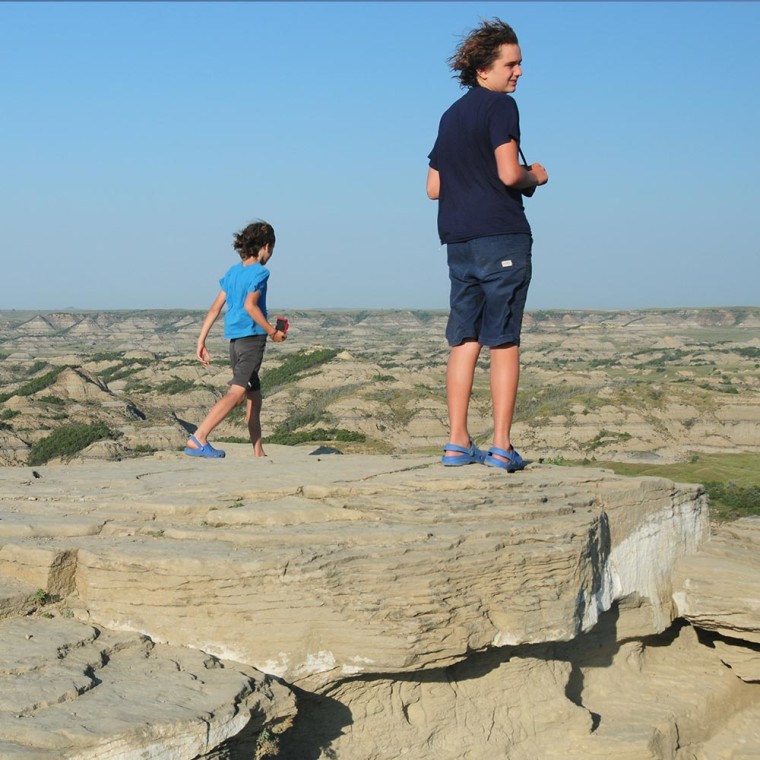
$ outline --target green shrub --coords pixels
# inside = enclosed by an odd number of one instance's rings
[[[44,396],[39,398],[39,400],[46,403],[60,406],[66,403],[65,399],[55,396],[50,395]]]
[[[751,515],[760,515],[760,487],[756,485],[741,485],[734,481],[724,482],[710,481],[704,483],[705,489],[710,498],[711,506],[719,512],[723,518],[733,518]]]
[[[94,362],[111,361],[123,361],[124,359],[123,353],[117,352],[98,352],[89,357],[89,360]]]
[[[287,431],[276,431],[270,436],[266,438],[266,442],[275,444],[292,445],[309,442],[321,442],[325,441],[338,442],[366,442],[366,435],[362,433],[338,428],[317,428],[312,430],[291,432]]]
[[[33,375],[45,368],[47,366],[48,366],[47,362],[40,360],[36,360],[30,367],[25,370],[25,374],[28,376]]]
[[[16,390],[0,396],[0,401],[4,401],[13,396],[30,396],[52,385],[56,380],[65,367],[59,367],[43,375],[33,379],[23,385]]]
[[[91,425],[77,424],[62,426],[46,437],[34,443],[31,447],[27,464],[31,466],[43,464],[56,457],[68,458],[74,455],[96,441],[106,439],[114,439],[119,436],[116,432],[112,431],[103,423],[96,423]]]
[[[151,359],[136,359],[131,360],[127,363],[117,364],[104,370],[99,373],[101,380],[107,384],[110,382],[128,377],[140,371],[147,366],[153,363]]]
[[[319,349],[311,350],[305,349],[287,356],[283,362],[278,366],[262,373],[262,386],[269,392],[281,385],[292,382],[305,372],[330,361],[339,353],[339,349]]]
[[[159,385],[156,390],[161,393],[172,395],[174,395],[187,392],[195,388],[195,383],[191,380],[185,380],[174,376],[173,378]]]

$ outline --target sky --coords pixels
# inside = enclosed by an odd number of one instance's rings
[[[436,233],[437,205],[424,194],[427,163],[442,112],[463,93],[446,63],[460,39],[484,18],[499,17],[514,26],[521,44],[524,72],[514,96],[520,109],[523,150],[549,172],[549,182],[525,202],[533,233],[533,276],[527,309],[605,309],[760,305],[760,236],[756,224],[760,202],[760,2],[1,2],[0,15],[0,309],[207,309],[218,291],[218,279],[239,259],[231,246],[233,233],[259,217],[273,223],[277,236],[268,296],[271,309],[447,309],[447,259]]]

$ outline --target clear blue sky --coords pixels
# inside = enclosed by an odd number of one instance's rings
[[[499,16],[513,25],[521,41],[525,70],[516,92],[526,155],[546,165],[551,181],[525,204],[534,232],[534,274],[528,309],[760,305],[760,97],[760,3],[742,2],[334,2],[4,3],[0,3],[0,206],[0,308],[208,308],[216,293],[218,279],[237,258],[230,245],[232,233],[256,217],[273,223],[279,240],[271,263],[270,306],[286,308],[447,308],[448,288],[445,254],[436,237],[436,206],[423,193],[427,162],[441,113],[462,93],[445,64],[461,36],[485,17]]]

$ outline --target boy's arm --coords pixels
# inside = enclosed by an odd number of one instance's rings
[[[538,163],[533,163],[527,168],[520,164],[518,153],[518,143],[513,139],[497,147],[494,152],[496,160],[499,179],[506,185],[519,190],[532,188],[545,184],[548,180],[548,175],[544,167]]]
[[[428,198],[432,200],[436,200],[439,198],[440,190],[440,177],[439,172],[431,167],[429,166],[426,184],[426,190]]]
[[[212,327],[219,315],[226,301],[226,292],[220,291],[210,308],[204,320],[196,347],[196,356],[205,367],[210,364],[211,358],[205,344],[206,339]]]
[[[269,337],[275,342],[283,342],[286,338],[285,333],[279,331],[269,323],[258,304],[260,296],[260,291],[255,291],[247,294],[244,306],[245,310],[258,325],[263,328]]]

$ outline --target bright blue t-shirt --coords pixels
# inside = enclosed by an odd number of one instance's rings
[[[225,316],[224,337],[230,340],[255,335],[266,335],[266,331],[253,320],[244,307],[248,294],[256,291],[260,293],[258,305],[267,318],[266,296],[267,284],[270,273],[263,265],[257,262],[246,266],[241,262],[230,268],[220,281],[220,285],[226,296],[226,302],[227,310]]]
[[[449,108],[441,117],[437,139],[429,157],[429,166],[440,173],[440,186],[438,216],[438,230],[441,243],[462,242],[481,237],[514,233],[530,233],[530,226],[525,216],[521,192],[503,184],[499,178],[494,152],[496,148],[513,140],[520,142],[519,113],[514,99],[508,95],[477,86],[472,88]]]

